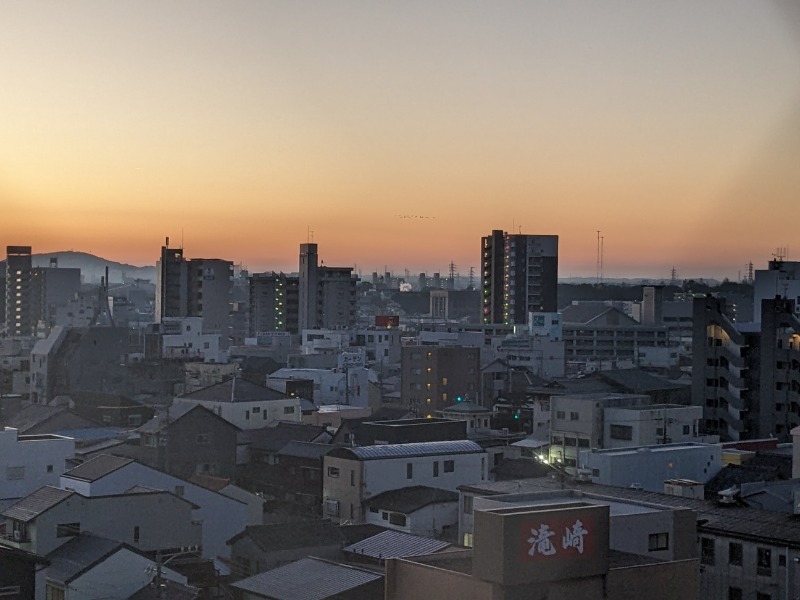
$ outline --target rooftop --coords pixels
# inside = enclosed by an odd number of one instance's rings
[[[369,583],[381,580],[384,575],[367,570],[314,558],[305,558],[237,582],[231,587],[278,600],[321,600],[337,597],[337,595]]]
[[[397,531],[385,531],[378,534],[343,548],[343,552],[382,560],[392,558],[399,558],[425,555],[438,552],[451,546],[449,542],[413,535]]]
[[[388,491],[375,495],[365,502],[369,507],[384,509],[406,514],[414,512],[431,504],[453,502],[458,502],[458,494],[452,491],[426,486],[413,486]]]
[[[234,377],[223,382],[180,396],[181,399],[232,403],[260,401],[285,400],[290,398],[285,394],[240,378]]]
[[[472,441],[464,440],[456,440],[452,441],[438,441],[414,443],[378,445],[347,448],[338,448],[331,451],[330,455],[359,460],[374,460],[392,458],[400,458],[420,456],[454,455],[459,454],[472,454],[485,452],[480,445]]]
[[[101,454],[70,470],[65,472],[63,476],[88,482],[93,482],[135,461],[132,459],[105,454]]]
[[[30,521],[59,503],[74,494],[75,492],[51,486],[44,486],[7,508],[2,515],[8,518],[26,522]]]

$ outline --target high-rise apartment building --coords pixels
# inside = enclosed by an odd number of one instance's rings
[[[276,272],[266,272],[264,273],[255,273],[248,278],[249,284],[249,328],[248,332],[251,337],[256,337],[259,332],[282,331],[298,334],[299,282],[298,277]]]
[[[736,324],[728,317],[725,299],[708,296],[694,298],[693,324],[692,402],[703,407],[702,430],[708,434],[718,434],[723,441],[776,437],[781,441],[791,441],[791,429],[800,425],[800,321],[795,312],[795,300],[780,298],[763,299],[760,304],[761,321],[757,323]]]
[[[300,245],[299,275],[299,293],[298,330],[323,328],[332,329],[350,326],[355,322],[356,310],[356,293],[357,277],[353,276],[352,267],[328,267],[319,265],[318,248],[316,243],[308,243]]]
[[[509,234],[500,230],[493,230],[491,234],[482,238],[481,250],[482,278],[482,317],[485,324],[526,324],[530,312],[557,312],[558,246],[558,235]]]
[[[430,418],[437,416],[437,412],[465,400],[477,401],[480,377],[480,349],[476,347],[417,345],[402,347],[401,360],[402,401],[404,405],[416,411],[419,417]]]
[[[164,317],[202,317],[203,333],[220,334],[227,340],[233,283],[233,262],[219,259],[184,259],[183,249],[171,249],[167,245],[161,248],[161,258],[157,264],[156,301],[155,319],[159,324]]]
[[[5,315],[6,332],[9,337],[20,336],[33,336],[35,323],[33,318],[31,296],[32,255],[30,246],[7,246],[6,264]]]

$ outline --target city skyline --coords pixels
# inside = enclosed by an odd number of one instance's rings
[[[451,260],[462,276],[480,265],[480,238],[493,229],[559,237],[559,277],[596,276],[597,230],[603,238],[603,277],[669,278],[673,266],[681,278],[738,278],[750,260],[761,269],[778,246],[792,248],[799,184],[800,13],[793,2],[682,2],[661,6],[579,2],[488,5],[473,3],[368,5],[350,1],[312,7],[268,2],[108,4],[82,1],[59,7],[38,2],[6,5],[0,29],[0,63],[9,93],[0,93],[0,196],[3,213],[0,238],[5,245],[32,245],[35,253],[74,249],[137,265],[154,265],[166,236],[193,256],[231,260],[255,270],[296,270],[298,244],[314,240],[326,264],[352,265],[363,273],[404,270],[446,273]]]

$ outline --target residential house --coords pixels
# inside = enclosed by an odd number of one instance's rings
[[[377,494],[390,490],[421,485],[455,491],[459,485],[485,480],[488,476],[486,453],[479,445],[472,441],[460,440],[401,444],[335,448],[323,458],[323,515],[339,522],[361,523],[365,521],[365,502]]]
[[[24,497],[43,486],[48,485],[54,486],[58,484],[59,478],[66,469],[66,461],[73,456],[75,451],[75,440],[67,437],[47,434],[37,435],[19,435],[18,430],[6,427],[0,430],[0,500]]]
[[[458,513],[458,492],[426,486],[413,486],[382,492],[365,500],[364,521],[413,535],[435,538],[440,538],[448,535],[452,540],[457,536]]]
[[[248,506],[242,502],[126,458],[105,455],[101,455],[86,462],[65,473],[61,478],[60,487],[72,489],[86,497],[120,494],[136,486],[145,486],[151,489],[169,491],[190,502],[195,506],[192,510],[192,521],[202,524],[202,557],[227,556],[228,548],[225,542],[245,527],[248,519]]]
[[[274,420],[295,421],[299,422],[302,417],[300,399],[289,397],[281,393],[238,377],[234,377],[224,382],[174,398],[170,411],[179,411],[186,405],[202,405],[241,429],[257,429]]]

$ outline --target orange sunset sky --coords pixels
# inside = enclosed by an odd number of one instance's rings
[[[604,236],[604,276],[668,277],[673,265],[681,277],[737,277],[750,259],[761,269],[777,247],[789,247],[789,259],[800,260],[800,243],[794,243],[800,215],[800,11],[796,2],[737,0],[475,2],[471,1],[322,2],[96,1],[0,3],[0,244],[32,245],[35,253],[74,249],[137,265],[154,264],[166,235],[190,257],[224,257],[255,270],[297,270],[298,245],[313,236],[327,265],[354,265],[365,274],[378,270],[442,271],[454,260],[462,276],[479,264],[479,238],[493,229],[560,235],[560,276],[595,276],[597,229]]]

